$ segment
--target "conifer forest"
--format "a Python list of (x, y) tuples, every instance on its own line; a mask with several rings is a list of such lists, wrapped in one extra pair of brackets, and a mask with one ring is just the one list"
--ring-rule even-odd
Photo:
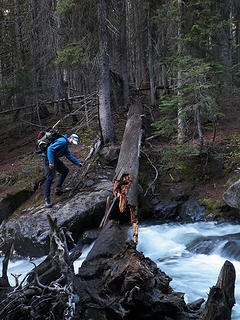
[(0, 113), (15, 112), (15, 119), (20, 111), (24, 110), (25, 121), (41, 124), (42, 117), (46, 116), (48, 104), (53, 101), (55, 115), (61, 113), (64, 108), (61, 98), (67, 100), (65, 107), (71, 110), (73, 104), (71, 98), (77, 96), (86, 96), (97, 92), (99, 107), (99, 114), (104, 142), (114, 141), (114, 128), (111, 113), (117, 106), (128, 104), (132, 90), (147, 91), (150, 95), (152, 106), (159, 108), (162, 116), (154, 125), (157, 133), (170, 137), (174, 136), (181, 145), (194, 121), (203, 147), (204, 141), (201, 123), (201, 117), (207, 118), (215, 130), (217, 120), (221, 115), (223, 109), (221, 94), (237, 87), (239, 83), (240, 37), (240, 3), (236, 0), (173, 0), (169, 1), (145, 0), (102, 0), (98, 1), (76, 0), (1, 0), (0, 9), (1, 36), (0, 47), (0, 90), (1, 94)]
[[(0, 268), (0, 319), (19, 320), (33, 319), (98, 320), (166, 319), (173, 320), (240, 320), (240, 261), (239, 211), (240, 207), (240, 125), (240, 0), (0, 0)], [(12, 264), (24, 263), (22, 269), (12, 273)], [(35, 144), (44, 138), (45, 149), (37, 150)], [(69, 160), (69, 169), (58, 158)], [(25, 268), (27, 259), (32, 266), (29, 272)], [(173, 286), (168, 283), (177, 280)]]

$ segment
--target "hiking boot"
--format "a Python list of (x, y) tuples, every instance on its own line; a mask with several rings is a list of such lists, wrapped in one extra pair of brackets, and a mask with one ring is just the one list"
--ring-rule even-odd
[(64, 192), (63, 191), (61, 186), (57, 186), (55, 190), (55, 194), (58, 195), (60, 195)]
[(45, 206), (49, 208), (52, 207), (52, 202), (51, 204), (50, 198), (45, 198)]

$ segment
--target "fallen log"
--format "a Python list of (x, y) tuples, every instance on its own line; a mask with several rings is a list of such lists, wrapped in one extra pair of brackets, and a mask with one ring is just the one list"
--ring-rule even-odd
[(201, 320), (231, 320), (231, 315), (233, 305), (234, 307), (235, 301), (234, 293), (236, 274), (235, 269), (233, 265), (230, 261), (226, 260), (220, 272), (216, 285), (211, 288), (209, 293), (207, 302), (201, 316)]
[(142, 111), (143, 109), (141, 103), (136, 103), (131, 105), (128, 113), (128, 117), (122, 142), (119, 156), (117, 165), (115, 171), (114, 179), (113, 180), (114, 184), (113, 195), (118, 198), (119, 202), (119, 209), (121, 213), (125, 212), (129, 212), (131, 217), (131, 221), (133, 229), (133, 239), (136, 244), (138, 240), (138, 181), (139, 163), (140, 149), (142, 133)]
[(79, 297), (79, 301), (76, 305), (75, 320), (106, 319), (117, 319), (121, 320), (140, 319), (194, 319), (199, 320), (197, 314), (202, 302), (196, 302), (193, 307), (194, 311), (189, 310), (184, 300), (184, 293), (174, 291), (169, 284), (172, 279), (157, 267), (155, 263), (141, 253), (137, 251), (133, 242), (128, 240), (128, 236), (127, 229), (112, 219), (103, 228), (100, 233), (91, 250), (79, 269), (78, 273), (74, 278), (74, 293)]

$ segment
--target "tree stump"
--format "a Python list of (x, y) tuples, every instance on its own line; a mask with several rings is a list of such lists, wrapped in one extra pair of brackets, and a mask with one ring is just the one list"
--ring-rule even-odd
[(234, 292), (236, 275), (234, 267), (232, 263), (226, 260), (220, 272), (216, 286), (213, 286), (210, 290), (207, 302), (205, 308), (202, 313), (201, 320), (231, 320), (231, 315), (232, 307), (234, 306), (235, 302)]

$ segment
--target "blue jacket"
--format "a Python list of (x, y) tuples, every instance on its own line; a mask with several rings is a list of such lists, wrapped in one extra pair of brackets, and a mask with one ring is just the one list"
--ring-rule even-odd
[[(61, 137), (55, 140), (55, 142), (50, 145), (47, 150), (47, 156), (49, 163), (50, 164), (54, 164), (54, 159), (57, 159), (63, 156), (64, 156), (73, 163), (77, 165), (80, 163), (70, 152), (69, 149), (69, 141), (66, 134), (64, 137)], [(46, 156), (45, 152), (44, 154), (43, 152), (43, 156)]]

